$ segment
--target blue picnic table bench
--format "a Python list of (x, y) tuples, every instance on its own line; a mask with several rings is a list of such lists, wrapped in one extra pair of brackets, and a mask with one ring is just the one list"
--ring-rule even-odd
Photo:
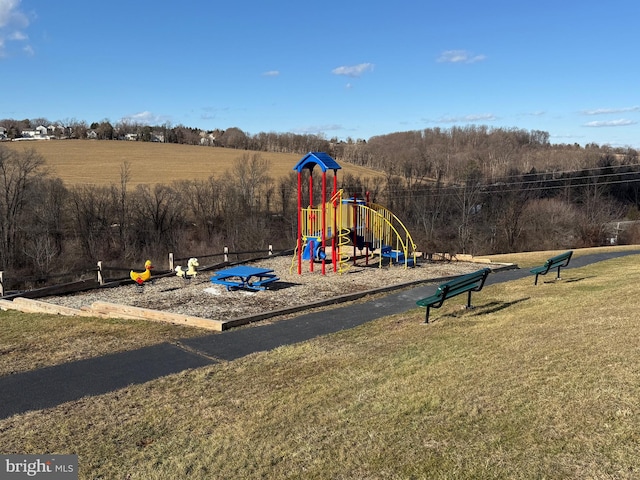
[(272, 269), (254, 267), (241, 265), (229, 268), (215, 272), (210, 279), (211, 283), (226, 286), (227, 290), (246, 288), (253, 290), (265, 290), (268, 285), (273, 282), (279, 280)]

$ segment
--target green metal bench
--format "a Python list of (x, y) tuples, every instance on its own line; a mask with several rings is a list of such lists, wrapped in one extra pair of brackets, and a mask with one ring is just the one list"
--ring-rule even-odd
[(549, 271), (557, 268), (557, 275), (556, 279), (560, 279), (560, 269), (568, 265), (574, 251), (568, 251), (564, 253), (550, 258), (546, 261), (544, 265), (535, 268), (529, 271), (535, 275), (535, 280), (534, 285), (537, 285), (538, 277), (540, 275), (546, 275)]
[(463, 293), (468, 293), (467, 303), (466, 308), (473, 308), (471, 304), (471, 298), (472, 292), (476, 292), (482, 289), (486, 279), (491, 270), (488, 267), (475, 272), (457, 277), (454, 279), (440, 285), (432, 296), (419, 300), (415, 303), (419, 306), (426, 307), (426, 314), (425, 323), (429, 323), (429, 314), (431, 308), (439, 308), (443, 305), (444, 301), (448, 299)]

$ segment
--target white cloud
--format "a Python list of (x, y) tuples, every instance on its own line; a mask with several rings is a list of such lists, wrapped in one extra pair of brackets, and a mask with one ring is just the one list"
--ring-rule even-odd
[[(23, 31), (29, 24), (29, 19), (19, 8), (21, 0), (0, 0), (0, 57), (5, 56), (5, 50), (7, 45), (6, 41), (25, 41), (29, 38)], [(33, 49), (29, 46), (26, 50), (28, 54), (33, 54)]]
[(7, 36), (8, 39), (14, 41), (21, 41), (28, 40), (28, 36), (22, 32), (16, 31)]
[(120, 119), (124, 122), (142, 125), (161, 125), (165, 123), (169, 120), (167, 116), (157, 115), (151, 112), (147, 111), (141, 112), (125, 116)]
[(280, 74), (281, 73), (277, 70), (271, 70), (262, 73), (262, 76), (271, 77), (279, 76)]
[(633, 107), (613, 108), (605, 108), (590, 110), (586, 110), (582, 112), (585, 115), (594, 115), (609, 114), (613, 114), (629, 112), (640, 112), (640, 106), (631, 106)]
[(327, 131), (343, 130), (342, 126), (338, 124), (326, 124), (322, 125), (314, 125), (295, 128), (290, 131), (294, 133), (307, 134), (322, 134)]
[(3, 28), (11, 23), (15, 21), (17, 16), (23, 15), (18, 9), (19, 3), (20, 5), (20, 0), (0, 0), (0, 28)]
[(332, 73), (336, 75), (341, 75), (356, 78), (369, 71), (373, 71), (375, 65), (371, 63), (361, 63), (361, 64), (350, 66), (341, 66), (333, 69)]
[(604, 121), (595, 121), (584, 124), (584, 126), (589, 127), (611, 127), (624, 126), (633, 125), (637, 123), (635, 121), (627, 119), (616, 119), (618, 120)]
[(429, 120), (430, 123), (469, 123), (485, 121), (493, 121), (497, 120), (497, 116), (488, 112), (487, 114), (471, 114), (463, 116), (443, 116), (436, 120)]
[(469, 64), (474, 63), (485, 60), (487, 58), (484, 54), (475, 55), (465, 50), (448, 50), (441, 53), (437, 60), (440, 63), (464, 63)]

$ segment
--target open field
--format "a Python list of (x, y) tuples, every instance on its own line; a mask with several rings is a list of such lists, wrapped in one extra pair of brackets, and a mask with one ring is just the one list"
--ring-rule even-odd
[(565, 271), (562, 281), (545, 283), (534, 288), (530, 278), (485, 287), (475, 298), (476, 310), (466, 311), (450, 306), (434, 311), (431, 325), (422, 325), (424, 310), (418, 309), (314, 340), (167, 377), (163, 379), (0, 421), (0, 449), (5, 453), (78, 453), (81, 478), (171, 479), (175, 478), (436, 479), (506, 478), (639, 479), (640, 416), (636, 399), (640, 397), (637, 307), (637, 286), (640, 281), (640, 263), (637, 255)]
[[(63, 180), (67, 186), (82, 185), (101, 185), (120, 184), (121, 167), (127, 162), (130, 166), (130, 188), (140, 184), (154, 185), (160, 183), (168, 184), (177, 180), (188, 180), (205, 179), (212, 175), (218, 178), (222, 177), (243, 154), (257, 154), (270, 162), (270, 176), (275, 179), (293, 173), (293, 168), (303, 155), (278, 153), (254, 152), (216, 147), (208, 147), (144, 142), (81, 140), (57, 140), (53, 141), (7, 142), (1, 145), (17, 150), (33, 149), (44, 157), (53, 174)], [(341, 163), (342, 169), (338, 175), (351, 174), (355, 176), (384, 179), (384, 174), (362, 167)]]

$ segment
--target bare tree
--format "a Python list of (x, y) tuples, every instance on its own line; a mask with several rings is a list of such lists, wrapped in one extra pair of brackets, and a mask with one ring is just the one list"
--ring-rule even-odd
[(36, 271), (40, 275), (47, 275), (51, 273), (51, 267), (59, 253), (56, 248), (55, 243), (51, 236), (46, 234), (42, 234), (27, 238), (24, 247), (24, 254), (31, 259)]
[(522, 250), (546, 250), (571, 247), (575, 245), (577, 237), (576, 227), (579, 213), (575, 206), (559, 198), (550, 198), (531, 200), (526, 206), (524, 213), (524, 225)]
[(473, 228), (474, 220), (479, 217), (482, 207), (480, 201), (482, 184), (481, 183), (481, 174), (479, 168), (475, 163), (471, 162), (467, 166), (464, 176), (465, 176), (464, 183), (456, 189), (456, 197), (460, 214), (460, 220), (458, 228), (458, 237), (460, 253), (474, 253), (469, 249), (472, 249)]
[(281, 177), (278, 181), (278, 191), (280, 203), (280, 212), (283, 218), (285, 218), (296, 209), (297, 176), (295, 172), (291, 172), (287, 177)]
[(221, 136), (219, 140), (221, 145), (228, 148), (232, 148), (243, 149), (247, 147), (247, 143), (248, 141), (247, 136), (241, 129), (234, 127), (227, 129)]
[(221, 221), (221, 217), (224, 215), (221, 198), (223, 194), (224, 184), (221, 180), (217, 180), (214, 176), (210, 176), (207, 180), (189, 181), (178, 182), (175, 185), (176, 190), (190, 210), (190, 214), (195, 225), (196, 230), (201, 238), (210, 242), (215, 236), (217, 227)]
[(409, 211), (413, 213), (412, 217), (415, 224), (421, 227), (424, 237), (423, 247), (433, 252), (436, 248), (437, 244), (436, 234), (438, 224), (442, 221), (447, 197), (446, 192), (443, 188), (442, 182), (438, 179), (435, 183), (421, 186), (411, 197), (412, 202)]
[(68, 191), (60, 179), (44, 177), (35, 180), (30, 191), (31, 206), (23, 217), (21, 229), (26, 238), (23, 251), (39, 274), (46, 274), (53, 268), (61, 263), (64, 246), (66, 222), (66, 209), (68, 202)]
[(269, 170), (269, 161), (265, 159), (258, 153), (249, 154), (245, 153), (233, 164), (231, 178), (237, 188), (238, 195), (241, 200), (241, 204), (244, 212), (250, 214), (257, 212), (263, 201), (263, 196), (266, 196), (267, 190), (271, 187), (272, 181), (268, 174)]
[(583, 246), (598, 246), (606, 244), (606, 240), (609, 233), (608, 224), (616, 219), (621, 218), (623, 212), (623, 208), (604, 194), (604, 187), (595, 180), (581, 190), (580, 201), (581, 207), (577, 229)]
[(86, 259), (93, 261), (110, 257), (117, 249), (111, 236), (112, 232), (111, 226), (114, 222), (114, 207), (111, 189), (107, 187), (85, 187), (74, 188), (71, 192), (71, 213), (74, 226), (73, 230), (79, 242), (83, 253)]
[(20, 152), (0, 146), (0, 267), (4, 268), (15, 265), (18, 253), (21, 249), (19, 244), (21, 220), (25, 212), (29, 207), (32, 200), (29, 193), (35, 181), (44, 174), (44, 159), (32, 149)]
[(182, 234), (181, 230), (184, 226), (187, 210), (186, 205), (182, 197), (174, 188), (164, 185), (157, 185), (151, 188), (147, 185), (139, 185), (135, 192), (134, 200), (135, 216), (133, 223), (136, 233), (137, 242), (139, 249), (139, 256), (144, 251), (153, 251), (159, 247), (166, 248), (176, 248), (179, 239)]
[(122, 253), (122, 257), (126, 259), (130, 256), (131, 241), (130, 236), (131, 212), (132, 208), (130, 204), (128, 186), (131, 175), (131, 165), (129, 161), (125, 161), (121, 166), (120, 173), (120, 182), (119, 186), (112, 185), (111, 190), (112, 200), (115, 210), (117, 221), (118, 239), (119, 247)]

